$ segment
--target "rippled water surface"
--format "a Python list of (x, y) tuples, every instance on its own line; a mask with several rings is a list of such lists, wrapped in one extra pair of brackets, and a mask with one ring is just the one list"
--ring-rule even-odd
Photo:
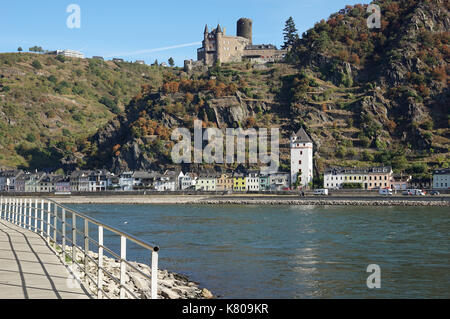
[[(449, 252), (450, 214), (448, 208), (366, 207), (237, 206), (113, 205), (68, 205), (98, 220), (160, 246), (160, 268), (184, 274), (223, 298), (450, 298)], [(381, 289), (369, 290), (365, 282), (370, 274), (365, 270), (369, 264), (378, 264), (381, 268)], [(128, 260), (149, 261), (148, 255), (130, 243)], [(119, 238), (105, 234), (106, 245), (119, 251)]]

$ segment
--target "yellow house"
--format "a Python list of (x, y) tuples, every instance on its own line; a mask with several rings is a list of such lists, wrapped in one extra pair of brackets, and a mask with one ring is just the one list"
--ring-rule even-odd
[(246, 179), (244, 175), (240, 174), (236, 174), (233, 178), (234, 183), (233, 190), (236, 191), (240, 192), (247, 191)]

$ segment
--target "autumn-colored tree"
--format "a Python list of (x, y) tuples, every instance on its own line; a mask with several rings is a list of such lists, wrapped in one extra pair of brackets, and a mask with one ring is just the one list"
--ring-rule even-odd
[(254, 117), (249, 117), (246, 119), (245, 126), (247, 128), (255, 128), (256, 124), (256, 121)]
[(185, 98), (185, 102), (188, 104), (192, 103), (194, 99), (194, 95), (188, 92), (187, 94), (186, 92)]
[(397, 126), (397, 125), (394, 121), (390, 120), (386, 123), (386, 125), (390, 133), (392, 134), (394, 133)]
[(357, 65), (360, 65), (360, 60), (359, 56), (355, 53), (353, 53), (350, 57), (350, 62)]
[(216, 86), (216, 80), (210, 79), (212, 80), (209, 80), (206, 84), (206, 89), (209, 90), (214, 90), (214, 89)]
[(434, 78), (435, 79), (443, 83), (446, 83), (447, 81), (447, 74), (446, 69), (443, 65), (442, 67), (437, 67), (433, 69), (432, 74)]

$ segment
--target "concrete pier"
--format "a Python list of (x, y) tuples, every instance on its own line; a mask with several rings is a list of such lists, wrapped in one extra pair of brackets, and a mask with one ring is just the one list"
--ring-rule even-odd
[(4, 220), (0, 220), (0, 299), (86, 299), (90, 297), (84, 288), (79, 286), (66, 267), (50, 248), (44, 239), (37, 234), (19, 227)]

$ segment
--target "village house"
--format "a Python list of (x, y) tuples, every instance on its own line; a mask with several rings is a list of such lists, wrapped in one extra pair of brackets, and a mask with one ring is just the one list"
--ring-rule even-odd
[(13, 192), (15, 191), (16, 179), (20, 177), (23, 173), (23, 171), (19, 170), (11, 170), (7, 171), (4, 171), (0, 172), (0, 191), (5, 192)]
[(200, 175), (195, 186), (195, 190), (198, 191), (216, 191), (216, 176), (208, 174), (200, 174)]
[[(57, 186), (57, 182), (62, 179), (65, 178), (61, 175), (46, 174), (38, 183), (37, 193), (38, 192), (43, 193), (47, 193), (56, 192)], [(69, 185), (70, 187), (70, 182)]]
[(433, 189), (440, 190), (445, 190), (450, 189), (450, 169), (437, 169), (439, 170), (434, 170), (433, 175)]
[(158, 173), (154, 172), (137, 171), (132, 174), (133, 185), (132, 183), (132, 190), (153, 189), (155, 184), (155, 182), (160, 175)]
[(373, 190), (387, 188), (391, 188), (391, 184), (393, 171), (391, 167), (382, 167), (360, 168), (353, 168), (335, 167), (333, 168), (326, 168), (324, 175), (324, 188), (336, 189), (340, 189), (348, 185), (355, 184), (356, 189), (357, 188), (368, 190)]
[(288, 190), (290, 187), (290, 183), (291, 185), (290, 179), (291, 175), (288, 173), (276, 173), (270, 175), (270, 189), (274, 191), (279, 191)]
[(198, 178), (197, 174), (188, 172), (189, 173), (184, 174), (184, 176), (180, 178), (179, 185), (180, 183), (180, 189), (183, 190), (188, 190), (194, 188), (195, 190), (195, 186), (197, 182), (197, 178)]
[(134, 172), (123, 172), (119, 177), (119, 187), (121, 191), (133, 191), (134, 187), (134, 178), (133, 176)]
[(245, 180), (246, 186), (246, 190), (249, 191), (257, 192), (260, 190), (260, 186), (259, 171), (249, 171), (248, 176), (246, 176)]
[(259, 177), (260, 187), (260, 191), (270, 191), (270, 175), (262, 175)]
[(71, 191), (74, 192), (89, 192), (90, 190), (89, 185), (90, 185), (89, 181), (90, 179), (91, 171), (85, 171), (79, 170), (71, 173), (70, 178)]
[(233, 191), (242, 192), (248, 191), (247, 190), (246, 183), (246, 179), (244, 174), (240, 173), (237, 173), (233, 175)]
[(234, 182), (232, 176), (229, 174), (221, 174), (221, 175), (217, 177), (216, 186), (216, 190), (219, 191), (232, 191), (233, 189), (233, 184)]
[(156, 179), (154, 185), (155, 190), (160, 192), (167, 191), (175, 191), (177, 182), (176, 183), (177, 177), (173, 172), (165, 172), (164, 174), (156, 176)]
[(393, 191), (402, 191), (407, 190), (412, 179), (412, 177), (411, 175), (407, 175), (399, 174), (401, 175), (395, 174), (392, 177), (391, 183), (391, 187)]

